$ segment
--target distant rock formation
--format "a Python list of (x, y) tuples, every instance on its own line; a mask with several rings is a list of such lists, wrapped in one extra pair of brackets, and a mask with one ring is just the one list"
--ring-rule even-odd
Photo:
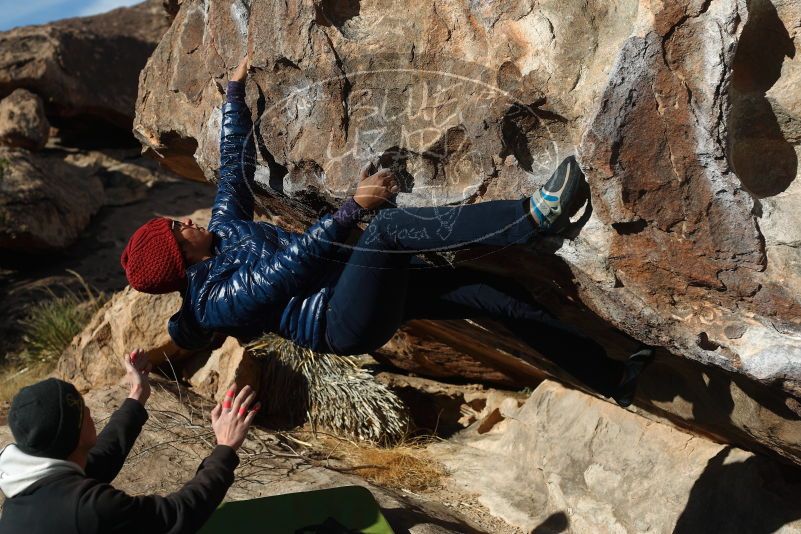
[[(43, 25), (16, 28), (0, 34), (0, 145), (14, 149), (0, 148), (0, 249), (30, 254), (60, 250), (74, 243), (103, 203), (119, 204), (130, 201), (131, 192), (115, 182), (114, 171), (101, 172), (103, 157), (66, 151), (62, 147), (85, 149), (130, 146), (135, 143), (130, 131), (134, 113), (137, 82), (141, 69), (170, 23), (161, 1), (150, 0), (130, 8), (122, 8), (97, 16), (69, 19)], [(51, 124), (58, 129), (54, 146), (39, 153), (48, 142)]]
[(100, 146), (106, 146), (116, 136), (127, 141), (133, 115), (139, 73), (169, 24), (169, 19), (160, 0), (149, 0), (133, 7), (123, 8), (95, 16), (67, 19), (48, 24), (22, 27), (0, 33), (0, 98), (19, 88), (24, 88), (42, 97), (49, 119), (63, 130), (62, 136), (71, 135), (78, 138), (93, 137)]

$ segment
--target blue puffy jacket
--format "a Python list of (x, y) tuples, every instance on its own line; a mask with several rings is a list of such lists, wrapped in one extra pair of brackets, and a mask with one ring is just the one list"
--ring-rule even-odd
[(350, 232), (350, 227), (337, 221), (330, 215), (323, 216), (303, 234), (290, 233), (272, 224), (253, 221), (254, 199), (250, 183), (254, 173), (255, 149), (251, 133), (252, 125), (249, 109), (243, 103), (229, 102), (224, 105), (221, 135), (221, 163), (218, 187), (209, 228), (214, 235), (214, 257), (186, 268), (187, 284), (181, 309), (169, 319), (168, 330), (177, 346), (190, 350), (205, 348), (216, 331), (245, 341), (251, 340), (266, 332), (276, 333), (302, 346), (321, 351), (329, 350), (324, 338), (325, 311), (329, 296), (347, 258), (346, 247), (341, 246)]

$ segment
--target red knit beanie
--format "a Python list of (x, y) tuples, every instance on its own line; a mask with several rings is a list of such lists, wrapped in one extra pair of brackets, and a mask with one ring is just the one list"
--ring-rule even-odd
[(121, 264), (125, 272), (130, 285), (135, 289), (144, 293), (157, 294), (162, 294), (180, 290), (185, 284), (185, 267), (180, 248), (171, 229), (171, 220), (166, 218), (154, 218), (143, 225), (132, 235), (121, 256)]

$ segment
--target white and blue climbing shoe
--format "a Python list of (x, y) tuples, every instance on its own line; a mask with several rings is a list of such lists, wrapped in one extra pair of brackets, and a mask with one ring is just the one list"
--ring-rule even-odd
[(569, 156), (560, 164), (546, 183), (536, 192), (532, 196), (530, 200), (530, 212), (541, 229), (548, 234), (555, 234), (567, 227), (573, 202), (578, 195), (579, 186), (584, 180), (584, 175), (573, 156)]

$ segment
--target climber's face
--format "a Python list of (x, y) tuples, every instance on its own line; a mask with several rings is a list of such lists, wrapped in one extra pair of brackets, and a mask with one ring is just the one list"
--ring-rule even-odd
[(212, 257), (213, 235), (207, 229), (195, 225), (190, 218), (186, 218), (180, 221), (174, 220), (172, 223), (172, 231), (175, 236), (187, 265), (191, 265)]

